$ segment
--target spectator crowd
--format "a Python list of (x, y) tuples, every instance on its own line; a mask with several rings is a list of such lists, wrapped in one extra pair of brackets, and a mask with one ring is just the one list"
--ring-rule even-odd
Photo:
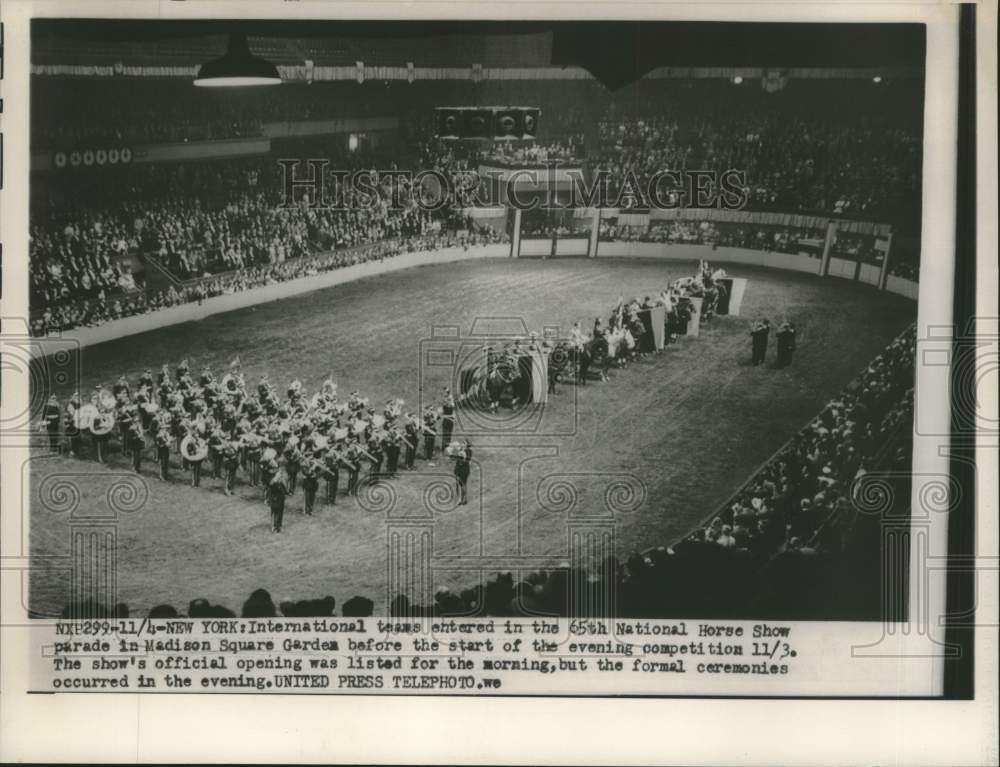
[[(861, 92), (848, 83), (837, 99), (832, 83), (789, 94), (768, 94), (717, 83), (657, 83), (657, 91), (614, 96), (591, 94), (595, 105), (544, 113), (553, 124), (547, 139), (468, 146), (409, 131), (413, 144), (393, 143), (351, 151), (332, 138), (306, 140), (287, 151), (290, 156), (330, 158), (325, 193), (338, 207), (315, 207), (305, 191), (289, 205), (277, 156), (201, 163), (150, 164), (74, 170), (71, 178), (40, 179), (32, 188), (30, 295), (36, 332), (93, 323), (198, 297), (209, 289), (183, 283), (225, 275), (226, 289), (310, 267), (277, 268), (317, 252), (391, 241), (397, 248), (444, 230), (468, 229), (457, 195), (433, 213), (415, 203), (434, 190), (379, 184), (367, 191), (340, 185), (331, 170), (392, 169), (438, 170), (450, 180), (452, 190), (479, 191), (478, 200), (490, 203), (492, 191), (470, 174), (484, 161), (523, 165), (584, 157), (589, 172), (608, 171), (614, 189), (630, 173), (642, 182), (660, 170), (744, 170), (748, 208), (885, 220), (917, 207), (913, 226), (919, 223), (921, 142), (912, 107), (899, 108), (900, 97)], [(209, 132), (198, 139), (254, 134), (253, 121), (280, 119), (276, 106), (257, 97), (209, 98), (202, 94), (177, 96), (184, 108), (169, 116), (157, 108), (175, 103), (154, 88), (125, 78), (118, 87), (136, 98), (107, 99), (108, 84), (56, 80), (43, 87), (34, 117), (34, 139), (44, 146), (48, 130), (81, 131), (82, 139), (101, 139), (100, 125), (114, 131), (167, 131), (156, 140), (181, 137), (189, 123)], [(708, 244), (817, 255), (825, 233), (788, 227), (677, 220), (642, 228), (602, 222), (601, 239)], [(342, 102), (331, 112), (304, 88), (292, 87), (274, 98), (289, 108), (285, 120), (315, 119), (349, 108)], [(841, 235), (833, 254), (878, 264), (882, 257), (871, 236)], [(525, 234), (587, 235), (583, 223), (541, 221), (526, 227)], [(145, 275), (161, 266), (177, 285), (140, 293)], [(919, 249), (892, 266), (894, 275), (913, 278), (919, 269)], [(55, 96), (68, 93), (79, 101), (79, 119), (56, 120), (52, 111), (69, 108)], [(845, 99), (856, 99), (858, 110), (840, 109)], [(162, 83), (168, 95), (176, 83)]]

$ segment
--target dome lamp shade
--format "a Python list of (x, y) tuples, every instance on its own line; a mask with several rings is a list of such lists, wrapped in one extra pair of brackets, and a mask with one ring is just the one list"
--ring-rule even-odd
[(281, 78), (276, 66), (261, 58), (253, 56), (250, 52), (246, 37), (240, 34), (231, 34), (229, 40), (229, 44), (225, 55), (218, 59), (208, 62), (201, 66), (193, 84), (199, 87), (242, 87), (281, 84)]

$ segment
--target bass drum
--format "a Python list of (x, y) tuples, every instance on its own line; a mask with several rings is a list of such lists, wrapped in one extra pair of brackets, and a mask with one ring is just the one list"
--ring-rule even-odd
[(104, 436), (110, 433), (114, 427), (114, 417), (106, 413), (99, 413), (90, 420), (89, 428), (92, 434), (96, 437)]
[(192, 450), (193, 437), (188, 434), (181, 442), (180, 448), (182, 456), (185, 460), (195, 462), (205, 460), (208, 454), (208, 447), (206, 443), (202, 442), (197, 445), (197, 450)]

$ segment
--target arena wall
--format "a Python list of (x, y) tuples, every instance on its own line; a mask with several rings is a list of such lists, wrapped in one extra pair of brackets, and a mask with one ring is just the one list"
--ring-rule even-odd
[[(438, 251), (409, 253), (383, 260), (369, 262), (236, 293), (209, 298), (199, 303), (184, 304), (155, 312), (115, 320), (96, 327), (75, 329), (59, 336), (82, 348), (164, 327), (203, 319), (209, 316), (297, 295), (397, 270), (472, 259), (509, 257), (510, 244), (492, 244), (481, 246), (447, 248)], [(816, 274), (820, 272), (820, 259), (810, 256), (701, 245), (630, 242), (601, 242), (598, 248), (599, 258), (655, 258), (673, 261), (694, 261), (706, 259), (713, 263), (739, 264)], [(919, 292), (917, 283), (889, 274), (885, 290), (916, 301)], [(855, 262), (831, 258), (830, 276), (855, 280)], [(877, 268), (862, 264), (857, 280), (877, 287)], [(551, 254), (551, 240), (524, 240), (521, 254), (529, 243), (536, 245), (540, 255)], [(52, 352), (54, 346), (33, 344), (31, 348), (39, 357)]]
[[(821, 259), (803, 254), (789, 254), (728, 247), (715, 247), (707, 245), (634, 242), (616, 241), (599, 243), (597, 253), (598, 258), (654, 258), (678, 261), (693, 261), (705, 259), (712, 263), (743, 264), (820, 275)], [(830, 258), (830, 270), (828, 276), (860, 282), (878, 287), (880, 272), (879, 266), (835, 258)], [(885, 287), (886, 291), (917, 302), (919, 293), (919, 283), (888, 274)]]
[(807, 255), (770, 252), (730, 247), (715, 247), (707, 245), (629, 242), (599, 242), (596, 256), (600, 258), (632, 257), (690, 261), (704, 259), (709, 261), (742, 264), (817, 274), (820, 272), (821, 259)]

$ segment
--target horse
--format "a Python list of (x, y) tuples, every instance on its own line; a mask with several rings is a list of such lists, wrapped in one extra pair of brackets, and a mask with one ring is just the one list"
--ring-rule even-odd
[(464, 385), (464, 395), (463, 402), (470, 401), (495, 413), (499, 410), (501, 396), (508, 386), (514, 384), (520, 379), (521, 374), (516, 360), (506, 355), (502, 355), (497, 359), (468, 371)]

